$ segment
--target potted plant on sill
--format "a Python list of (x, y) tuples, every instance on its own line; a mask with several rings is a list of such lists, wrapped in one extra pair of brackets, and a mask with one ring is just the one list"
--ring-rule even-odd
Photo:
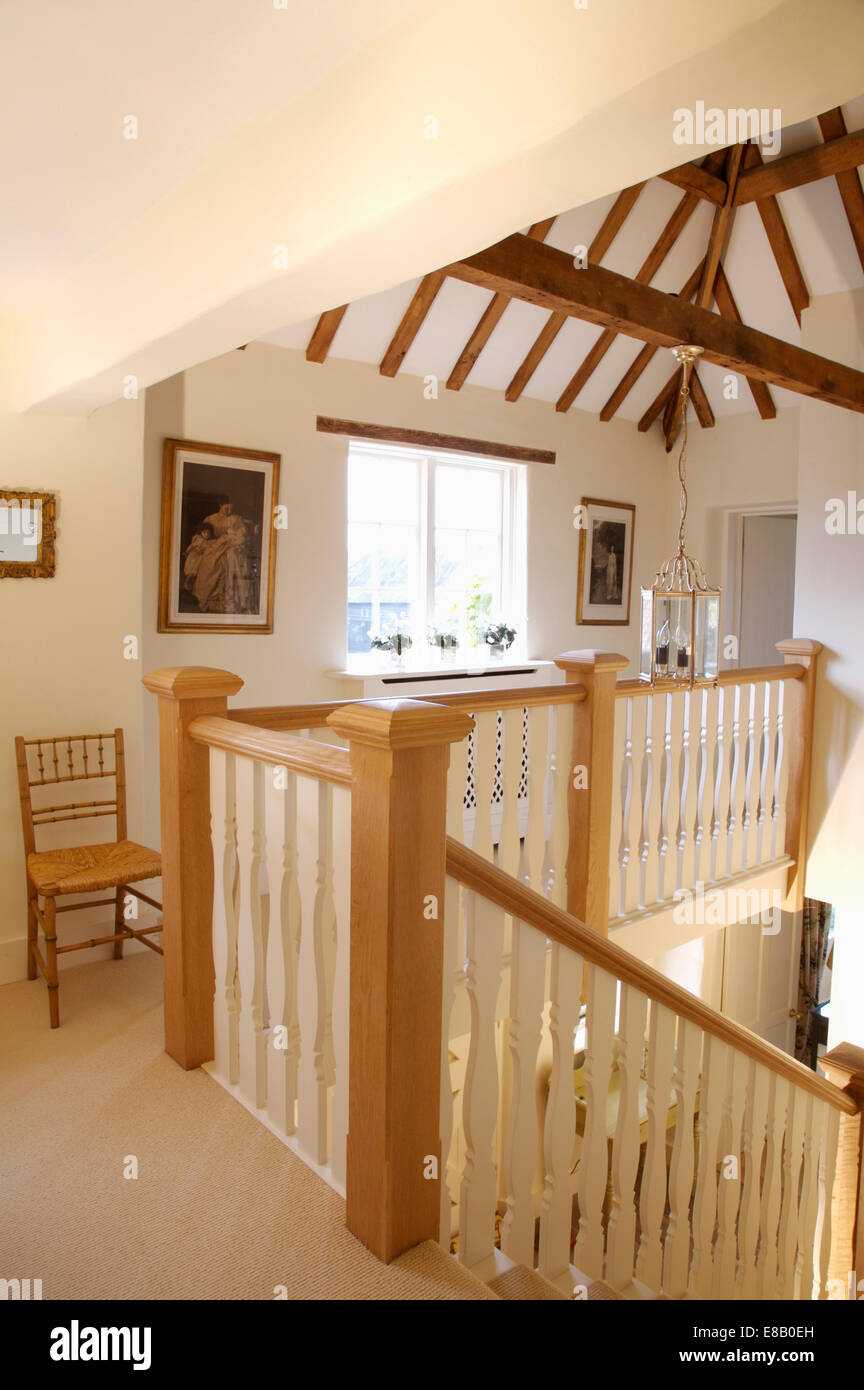
[(454, 660), (459, 644), (459, 638), (455, 633), (434, 628), (429, 631), (427, 639), (429, 646), (437, 650), (441, 659), (450, 662)]
[(511, 647), (516, 637), (516, 630), (503, 621), (495, 624), (490, 624), (485, 630), (484, 639), (489, 648), (492, 657), (499, 660), (503, 658), (505, 651)]
[(400, 670), (405, 666), (405, 654), (413, 645), (413, 639), (409, 634), (397, 630), (386, 636), (375, 635), (370, 636), (370, 649), (377, 650), (390, 653), (392, 665)]

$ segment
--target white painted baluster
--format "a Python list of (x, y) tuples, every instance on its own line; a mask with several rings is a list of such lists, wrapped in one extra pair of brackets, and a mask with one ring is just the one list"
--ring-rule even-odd
[(651, 743), (650, 756), (646, 758), (647, 773), (644, 795), (644, 838), (647, 842), (645, 881), (645, 900), (648, 905), (662, 898), (662, 886), (658, 881), (660, 870), (658, 854), (660, 836), (662, 793), (662, 768), (667, 702), (665, 695), (659, 693), (647, 697), (650, 711), (647, 726), (651, 733)]
[(453, 1204), (448, 1180), (454, 1129), (453, 1107), (454, 1103), (451, 1075), (450, 1026), (458, 974), (454, 967), (458, 954), (462, 909), (461, 898), (462, 890), (458, 881), (449, 876), (446, 879), (443, 930), (442, 1023), (441, 1035), (440, 1128), (441, 1146), (439, 1243), (448, 1253), (451, 1234)]
[(579, 1210), (579, 1227), (574, 1249), (573, 1264), (596, 1280), (603, 1277), (604, 1257), (603, 1215), (609, 1180), (607, 1103), (613, 1055), (617, 982), (614, 976), (590, 963), (587, 968), (586, 1013), (586, 1059), (584, 1073), (586, 1120), (578, 1172), (577, 1191)]
[(332, 793), (333, 905), (336, 925), (336, 957), (332, 1001), (332, 1026), (335, 1072), (335, 1086), (332, 1096), (332, 1133), (330, 1163), (333, 1178), (343, 1190), (346, 1181), (349, 1086), (350, 939), (350, 890), (351, 792), (348, 788), (333, 786)]
[[(568, 804), (569, 790), (573, 777), (573, 763), (572, 758), (574, 719), (574, 705), (557, 705), (555, 711), (556, 723), (554, 753), (554, 783), (552, 831), (551, 841), (552, 851), (551, 859), (554, 877), (549, 895), (552, 901), (566, 909), (567, 897), (566, 870), (569, 847), (569, 819)], [(588, 768), (589, 788), (591, 772)]]
[(824, 1110), (824, 1133), (818, 1149), (819, 1171), (818, 1181), (819, 1187), (818, 1208), (814, 1246), (813, 1299), (826, 1299), (828, 1295), (828, 1267), (831, 1245), (831, 1207), (839, 1134), (840, 1113), (836, 1108), (817, 1102), (817, 1108)]
[(746, 749), (745, 762), (743, 831), (740, 866), (741, 870), (755, 866), (758, 835), (758, 818), (760, 775), (760, 745), (762, 722), (762, 685), (751, 682), (748, 688)]
[(636, 1266), (637, 1278), (655, 1291), (660, 1291), (662, 1274), (662, 1242), (667, 1186), (666, 1151), (667, 1131), (672, 1082), (676, 1021), (674, 1013), (655, 1001), (651, 1001), (647, 1060), (647, 1132), (646, 1153), (640, 1198), (640, 1238)]
[(609, 908), (611, 917), (620, 916), (622, 909), (622, 879), (621, 862), (624, 831), (623, 824), (622, 787), (624, 779), (624, 765), (628, 699), (615, 699), (613, 710), (613, 753), (610, 779), (611, 789), (609, 886)]
[(239, 1023), (239, 1086), (244, 1099), (255, 1108), (262, 1108), (266, 1102), (266, 1055), (267, 1037), (264, 1027), (264, 946), (260, 874), (264, 826), (262, 765), (243, 756), (237, 763), (238, 884), (238, 980), (241, 1008)]
[(698, 744), (696, 754), (695, 781), (694, 828), (692, 883), (706, 882), (710, 872), (710, 833), (713, 737), (714, 733), (714, 714), (716, 703), (716, 692), (706, 687), (694, 693), (694, 717), (698, 715)]
[(674, 879), (674, 868), (670, 871), (672, 860), (670, 853), (670, 841), (672, 833), (670, 829), (673, 801), (672, 789), (675, 773), (675, 761), (673, 757), (673, 741), (676, 709), (678, 702), (668, 690), (663, 697), (664, 707), (663, 730), (663, 748), (660, 772), (661, 789), (658, 840), (658, 876), (657, 901), (662, 902), (672, 897), (675, 886)]
[(496, 1049), (495, 1013), (500, 979), (505, 919), (504, 911), (473, 892), (468, 898), (466, 939), (467, 985), (471, 1018), (471, 1030), (463, 1096), (463, 1123), (466, 1151), (460, 1195), (459, 1232), (459, 1261), (471, 1268), (491, 1255), (493, 1249), (497, 1175), (493, 1158), (493, 1150), (498, 1112), (499, 1082)]
[(669, 1214), (663, 1261), (663, 1292), (674, 1298), (680, 1298), (687, 1289), (690, 1254), (690, 1205), (694, 1176), (694, 1117), (699, 1079), (703, 1037), (697, 1025), (682, 1018), (678, 1021), (678, 1034), (675, 1058), (674, 1085), (676, 1117), (674, 1137), (669, 1172)]
[(481, 712), (477, 718), (475, 732), (474, 784), (475, 788), (476, 816), (472, 847), (475, 852), (491, 861), (493, 857), (492, 802), (495, 780), (495, 764), (497, 741), (497, 710)]
[(758, 1272), (757, 1259), (760, 1229), (761, 1179), (769, 1095), (769, 1081), (771, 1074), (766, 1068), (751, 1060), (747, 1069), (747, 1094), (742, 1132), (743, 1181), (739, 1225), (739, 1249), (741, 1268), (740, 1297), (749, 1300), (757, 1297), (758, 1285)]
[(714, 1036), (706, 1034), (704, 1039), (699, 1111), (697, 1126), (698, 1166), (693, 1211), (693, 1254), (691, 1268), (690, 1291), (701, 1299), (711, 1299), (713, 1283), (714, 1234), (717, 1217), (719, 1148), (725, 1084), (729, 1049)]
[(727, 756), (727, 741), (726, 730), (732, 696), (727, 687), (717, 687), (716, 742), (713, 759), (713, 803), (710, 829), (711, 845), (709, 880), (714, 883), (723, 875), (729, 807), (729, 766)]
[(771, 746), (773, 735), (772, 702), (776, 697), (776, 682), (765, 682), (762, 688), (762, 701), (757, 714), (761, 712), (761, 737), (759, 743), (759, 792), (755, 863), (760, 864), (766, 861), (766, 827), (769, 831), (768, 838), (770, 842), (770, 811), (771, 783), (774, 779), (769, 777), (771, 766)]
[(730, 772), (729, 779), (729, 812), (726, 839), (726, 854), (724, 868), (724, 877), (732, 876), (740, 867), (741, 821), (741, 808), (742, 796), (739, 785), (743, 777), (742, 762), (741, 731), (743, 704), (743, 686), (735, 685), (732, 689), (732, 698), (730, 702), (732, 709), (731, 731), (729, 743)]
[(628, 838), (631, 849), (626, 878), (625, 896), (629, 913), (644, 906), (642, 890), (641, 836), (643, 817), (643, 782), (645, 773), (647, 698), (642, 697), (633, 701), (631, 758), (632, 762), (632, 785), (630, 798)]
[(537, 1062), (545, 994), (546, 938), (534, 928), (514, 918), (513, 922), (507, 1043), (510, 1059), (511, 1089), (507, 1132), (504, 1149), (504, 1169), (506, 1209), (502, 1227), (501, 1249), (509, 1258), (530, 1268), (534, 1266), (535, 1220), (532, 1191), (538, 1152)]
[(296, 869), (296, 776), (284, 767), (265, 767), (265, 810), (267, 826), (266, 862), (269, 891), (269, 909), (267, 943), (267, 978), (270, 1008), (270, 1031), (268, 1043), (268, 1118), (283, 1134), (292, 1135), (296, 1127), (297, 1070), (300, 1051), (300, 1038), (297, 1014), (297, 959), (299, 947), (300, 903)]
[(694, 712), (697, 706), (697, 691), (687, 689), (681, 698), (683, 703), (680, 758), (678, 770), (678, 793), (676, 847), (677, 851), (676, 870), (676, 886), (690, 888), (693, 883), (693, 814), (695, 795), (694, 738), (698, 738), (698, 731), (695, 725)]
[(778, 684), (778, 700), (775, 741), (774, 746), (774, 786), (772, 812), (771, 843), (771, 858), (775, 859), (783, 853), (785, 841), (786, 801), (788, 789), (788, 761), (785, 755), (784, 713), (786, 684), (781, 680)]
[(552, 1281), (563, 1285), (569, 1274), (572, 1221), (572, 1170), (575, 1132), (575, 1101), (573, 1075), (575, 1031), (578, 1023), (583, 979), (582, 957), (553, 941), (550, 954), (549, 1020), (553, 1054), (544, 1132), (545, 1178), (540, 1220), (539, 1271)]
[(522, 773), (523, 741), (523, 709), (504, 710), (503, 719), (501, 757), (502, 817), (497, 858), (498, 867), (514, 877), (518, 877), (521, 852), (518, 801), (518, 796)]
[(329, 1150), (329, 1092), (335, 1081), (335, 1054), (333, 1038), (333, 995), (336, 953), (336, 919), (333, 898), (333, 789), (331, 784), (320, 780), (317, 784), (318, 820), (316, 867), (316, 886), (312, 925), (314, 944), (316, 995), (315, 1029), (313, 1047), (316, 1080), (315, 1095), (315, 1151), (318, 1163), (326, 1164)]
[(789, 1082), (774, 1072), (770, 1073), (766, 1131), (766, 1149), (763, 1186), (761, 1198), (760, 1230), (755, 1299), (766, 1300), (776, 1296), (777, 1286), (779, 1228), (781, 1195), (783, 1138), (785, 1129)]
[(214, 862), (213, 950), (215, 983), (214, 1006), (214, 1058), (216, 1074), (225, 1082), (236, 1084), (238, 1077), (238, 1035), (239, 1003), (236, 980), (237, 960), (237, 908), (235, 892), (236, 870), (235, 755), (211, 747), (211, 816)]
[(617, 1120), (612, 1151), (612, 1205), (608, 1223), (605, 1272), (606, 1281), (620, 1290), (631, 1283), (633, 1275), (636, 1225), (636, 1182), (640, 1150), (639, 1094), (647, 1004), (646, 997), (639, 991), (623, 983), (620, 988), (617, 1069), (620, 1082)]
[(640, 814), (639, 837), (639, 872), (637, 902), (641, 908), (652, 901), (649, 883), (649, 865), (653, 846), (652, 823), (653, 790), (656, 777), (654, 766), (653, 740), (654, 736), (654, 697), (649, 695), (643, 698), (644, 710), (644, 738), (639, 781), (639, 806)]
[(450, 746), (450, 760), (447, 782), (447, 833), (461, 843), (466, 843), (465, 824), (465, 799), (467, 790), (468, 768), (469, 738), (464, 738)]
[(297, 865), (302, 927), (299, 937), (298, 972), (298, 1020), (300, 1035), (300, 1061), (298, 1070), (297, 1137), (298, 1148), (313, 1165), (320, 1162), (318, 1120), (320, 1102), (318, 1093), (320, 1079), (317, 1073), (314, 1044), (317, 1028), (318, 987), (316, 973), (314, 919), (317, 888), (318, 829), (318, 805), (317, 782), (304, 776), (297, 777)]
[(814, 1278), (814, 1249), (818, 1208), (818, 1169), (819, 1151), (824, 1135), (824, 1120), (823, 1107), (816, 1102), (813, 1094), (808, 1092), (805, 1111), (801, 1200), (799, 1211), (799, 1233), (794, 1296), (799, 1300), (811, 1300)]
[(782, 1199), (778, 1237), (779, 1263), (777, 1287), (777, 1297), (786, 1301), (794, 1298), (796, 1261), (799, 1223), (799, 1184), (804, 1134), (805, 1095), (790, 1084), (782, 1166)]
[(535, 706), (528, 709), (529, 730), (528, 741), (528, 819), (519, 876), (541, 895), (545, 893), (545, 884), (543, 878), (546, 844), (544, 801), (548, 760), (549, 718), (549, 706)]
[(620, 774), (621, 820), (621, 831), (618, 849), (619, 879), (617, 899), (619, 916), (626, 916), (631, 905), (628, 901), (629, 880), (633, 863), (638, 851), (632, 840), (631, 812), (634, 800), (633, 747), (633, 713), (634, 701), (631, 696), (624, 699), (625, 717), (623, 755)]
[(718, 1227), (714, 1263), (714, 1298), (731, 1299), (737, 1295), (736, 1283), (738, 1267), (738, 1214), (741, 1196), (742, 1136), (746, 1070), (750, 1061), (745, 1055), (730, 1049), (728, 1060), (721, 1132), (721, 1164), (718, 1199)]

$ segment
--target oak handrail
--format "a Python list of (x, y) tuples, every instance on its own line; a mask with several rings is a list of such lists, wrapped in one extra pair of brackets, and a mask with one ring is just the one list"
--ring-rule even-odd
[[(490, 710), (501, 710), (559, 704), (578, 704), (586, 699), (585, 687), (577, 684), (551, 686), (438, 692), (410, 695), (410, 699), (445, 705), (472, 713)], [(251, 707), (229, 710), (227, 719), (277, 731), (325, 727), (330, 714), (353, 705), (375, 703), (367, 698), (352, 699), (285, 706)]]
[(188, 734), (193, 741), (277, 766), (284, 766), (299, 774), (343, 786), (352, 786), (351, 756), (347, 749), (268, 730), (227, 718), (205, 715), (193, 719), (188, 726)]
[[(719, 672), (716, 678), (716, 685), (723, 687), (752, 683), (799, 679), (807, 674), (807, 668), (802, 665), (790, 663), (766, 666), (736, 669), (726, 669)], [(617, 682), (615, 690), (616, 698), (648, 695), (653, 693), (691, 690), (688, 684), (670, 679), (658, 681), (653, 687), (648, 681), (637, 678), (629, 678)], [(691, 689), (700, 689), (705, 687), (697, 685)], [(705, 683), (709, 689), (711, 683)]]
[(469, 888), (497, 904), (500, 908), (578, 954), (727, 1044), (847, 1114), (857, 1114), (857, 1103), (840, 1089), (739, 1024), (727, 1018), (619, 946), (599, 934), (448, 835), (446, 854), (446, 872)]

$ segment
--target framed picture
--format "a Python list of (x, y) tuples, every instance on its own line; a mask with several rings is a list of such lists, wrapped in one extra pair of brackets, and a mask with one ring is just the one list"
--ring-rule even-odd
[(273, 522), (278, 496), (280, 454), (167, 438), (164, 448), (158, 631), (272, 633), (273, 620), (276, 531)]
[(55, 565), (56, 494), (26, 490), (0, 489), (0, 578), (54, 578)]
[(582, 525), (580, 531), (577, 623), (588, 625), (627, 625), (629, 621), (635, 512), (635, 505), (588, 498), (582, 498)]

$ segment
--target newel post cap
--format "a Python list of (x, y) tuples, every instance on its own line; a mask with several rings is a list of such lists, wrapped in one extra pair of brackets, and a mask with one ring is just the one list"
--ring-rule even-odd
[(808, 660), (816, 657), (823, 649), (823, 644), (813, 639), (799, 638), (787, 638), (775, 643), (776, 650), (793, 662), (802, 662), (808, 665)]
[(411, 699), (385, 699), (376, 701), (357, 701), (336, 710), (327, 718), (327, 724), (338, 734), (351, 742), (382, 749), (398, 750), (453, 743), (464, 739), (474, 727), (474, 721), (469, 715), (448, 706)]
[(864, 1106), (864, 1049), (855, 1045), (844, 1042), (837, 1045), (819, 1059), (819, 1065), (831, 1081), (849, 1093), (858, 1102), (859, 1107)]
[(630, 664), (628, 658), (617, 653), (587, 649), (565, 652), (555, 659), (555, 665), (566, 672), (573, 671), (584, 675), (608, 671), (618, 671), (624, 669)]
[(236, 694), (245, 683), (242, 678), (229, 671), (201, 666), (180, 667), (158, 669), (144, 676), (141, 681), (147, 689), (162, 698), (172, 699), (176, 701), (204, 699)]

